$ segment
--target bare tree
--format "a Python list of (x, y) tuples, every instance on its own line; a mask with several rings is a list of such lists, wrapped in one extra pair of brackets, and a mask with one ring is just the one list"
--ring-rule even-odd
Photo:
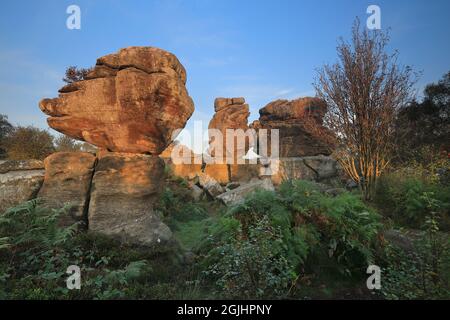
[(387, 54), (385, 50), (389, 39), (388, 34), (378, 30), (370, 31), (366, 29), (361, 30), (359, 21), (357, 18), (352, 29), (352, 39), (351, 44), (341, 39), (337, 47), (338, 61), (335, 65), (326, 65), (318, 70), (314, 85), (318, 96), (326, 101), (329, 109), (325, 119), (325, 125), (334, 133), (337, 140), (335, 155), (345, 171), (360, 187), (366, 200), (370, 200), (378, 178), (390, 162), (394, 145), (394, 124), (398, 109), (412, 98), (412, 89), (417, 77), (410, 67), (400, 67), (397, 62), (398, 53)]

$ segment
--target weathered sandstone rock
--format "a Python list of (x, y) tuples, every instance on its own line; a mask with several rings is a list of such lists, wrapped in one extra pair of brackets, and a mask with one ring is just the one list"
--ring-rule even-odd
[[(245, 102), (245, 98), (217, 98), (215, 101), (215, 113), (209, 124), (208, 129), (216, 129), (221, 131), (223, 136), (223, 156), (222, 163), (224, 163), (227, 156), (233, 156), (233, 164), (236, 164), (238, 155), (244, 156), (248, 147), (248, 139), (243, 140), (244, 143), (239, 149), (238, 144), (238, 140), (235, 136), (233, 143), (233, 150), (226, 150), (227, 142), (226, 129), (241, 129), (245, 132), (248, 128), (249, 106)], [(210, 146), (211, 148), (214, 137), (210, 135)], [(215, 157), (216, 153), (214, 149), (211, 152), (211, 156)]]
[(56, 209), (61, 208), (66, 205), (70, 206), (68, 216), (61, 218), (61, 225), (68, 225), (77, 221), (86, 221), (87, 217), (87, 207), (89, 199), (90, 187), (96, 160), (94, 154), (83, 152), (57, 152), (47, 157), (44, 162), (45, 166), (45, 177), (43, 185), (39, 192), (38, 197), (42, 199), (44, 206)]
[(226, 185), (227, 184), (231, 181), (231, 166), (226, 164), (207, 164), (204, 169), (204, 173), (218, 182), (222, 185)]
[(100, 153), (92, 184), (91, 197), (89, 207), (89, 229), (95, 232), (99, 232), (119, 239), (125, 243), (141, 245), (151, 247), (157, 250), (165, 250), (166, 246), (171, 242), (172, 234), (170, 230), (160, 219), (153, 209), (154, 205), (158, 198), (159, 193), (163, 190), (164, 174), (164, 163), (162, 159), (156, 156), (124, 153), (104, 153)]
[(197, 178), (198, 178), (198, 182), (199, 186), (203, 188), (204, 191), (212, 197), (215, 197), (224, 192), (225, 190), (216, 180), (205, 173), (200, 173)]
[(271, 167), (267, 169), (272, 170), (271, 178), (274, 185), (279, 185), (283, 180), (299, 179), (320, 182), (330, 182), (334, 179), (339, 179), (339, 167), (337, 161), (328, 156), (318, 155), (320, 156), (297, 157), (285, 158), (281, 158), (277, 160), (272, 160)]
[(31, 159), (29, 160), (0, 160), (0, 174), (3, 174), (8, 172), (17, 171), (21, 171), (40, 170), (44, 169), (44, 162), (40, 160)]
[[(215, 136), (210, 134), (210, 153), (213, 158), (220, 161), (213, 163), (208, 163), (205, 167), (204, 172), (216, 180), (223, 185), (233, 181), (249, 181), (253, 178), (258, 177), (258, 165), (254, 164), (250, 164), (248, 160), (243, 160), (242, 157), (245, 156), (250, 146), (250, 141), (249, 137), (244, 136), (239, 140), (243, 143), (238, 146), (238, 138), (234, 137), (232, 142), (233, 150), (227, 150), (227, 129), (242, 130), (241, 133), (245, 133), (248, 129), (249, 106), (245, 102), (245, 98), (215, 98), (215, 113), (209, 124), (208, 129), (217, 129), (222, 133), (223, 139), (222, 159), (219, 159), (219, 155), (216, 151), (214, 145)], [(227, 163), (227, 157), (232, 158), (232, 163)]]
[(270, 179), (264, 179), (260, 180), (254, 180), (249, 182), (234, 189), (228, 191), (217, 196), (217, 199), (221, 200), (225, 204), (228, 206), (237, 204), (242, 203), (247, 195), (253, 192), (258, 189), (273, 191), (274, 187)]
[(204, 169), (204, 173), (211, 177), (221, 184), (221, 185), (225, 185), (231, 182), (247, 182), (255, 178), (259, 178), (259, 164), (250, 164), (234, 164), (230, 165), (226, 164), (207, 164)]
[(243, 183), (248, 182), (254, 179), (259, 177), (260, 168), (260, 164), (252, 164), (246, 163), (248, 164), (240, 164), (230, 165), (230, 182), (241, 182)]
[[(252, 124), (252, 128), (259, 129), (279, 129), (279, 157), (295, 157), (312, 156), (321, 154), (326, 155), (330, 155), (330, 147), (323, 137), (311, 128), (319, 128), (326, 131), (322, 126), (323, 117), (327, 109), (326, 105), (321, 99), (307, 97), (290, 101), (284, 100), (277, 100), (270, 103), (260, 110), (260, 118)], [(268, 141), (270, 142), (270, 132)]]
[(148, 47), (129, 47), (112, 54), (99, 58), (93, 71), (89, 73), (86, 80), (75, 82), (60, 89), (58, 98), (41, 100), (40, 105), (41, 110), (50, 116), (47, 123), (54, 129), (72, 137), (111, 151), (153, 154), (158, 156), (173, 140), (172, 133), (177, 129), (182, 129), (194, 110), (194, 105), (185, 88), (186, 76), (185, 69), (174, 55), (158, 48)]
[(190, 184), (191, 194), (192, 198), (196, 201), (198, 201), (202, 199), (205, 193), (204, 193), (203, 189), (198, 186), (194, 184), (192, 184), (191, 186)]
[(39, 160), (2, 160), (0, 163), (0, 213), (11, 207), (15, 206), (21, 203), (35, 198), (41, 186), (44, 179), (44, 163)]
[(277, 100), (270, 103), (260, 110), (260, 121), (264, 122), (282, 120), (299, 119), (303, 119), (311, 115), (317, 122), (322, 123), (325, 114), (327, 110), (327, 105), (323, 100), (313, 97), (305, 97), (289, 101), (290, 100)]

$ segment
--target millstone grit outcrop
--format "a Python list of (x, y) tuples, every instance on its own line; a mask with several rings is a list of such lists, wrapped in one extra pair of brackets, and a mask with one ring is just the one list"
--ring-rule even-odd
[[(248, 130), (249, 105), (245, 103), (244, 97), (236, 97), (234, 98), (216, 98), (214, 105), (215, 113), (209, 124), (208, 129), (215, 129), (221, 131), (223, 138), (223, 144), (222, 157), (220, 158), (214, 145), (214, 141), (215, 137), (210, 133), (210, 155), (216, 160), (220, 161), (217, 163), (211, 163), (206, 165), (204, 172), (224, 185), (232, 181), (248, 181), (258, 176), (258, 170), (257, 166), (242, 159), (246, 154), (250, 146), (250, 139), (246, 136), (242, 137), (240, 145), (237, 137), (233, 137), (233, 141), (228, 141), (227, 133), (227, 129), (242, 130), (241, 133)], [(234, 146), (231, 150), (227, 150), (227, 144)], [(227, 163), (227, 158), (232, 159), (232, 164)]]
[[(221, 163), (225, 163), (226, 157), (233, 157), (233, 163), (237, 163), (237, 158), (239, 151), (242, 155), (246, 155), (246, 145), (248, 148), (248, 142), (237, 149), (238, 143), (236, 136), (233, 142), (234, 149), (226, 151), (227, 143), (232, 143), (227, 141), (226, 129), (232, 129), (236, 130), (240, 129), (245, 132), (248, 128), (248, 118), (250, 114), (248, 104), (245, 104), (245, 98), (216, 98), (214, 106), (215, 113), (209, 124), (208, 129), (215, 129), (220, 131), (223, 136), (223, 146)], [(211, 156), (216, 157), (217, 150), (212, 149)], [(210, 135), (210, 140), (214, 140), (214, 137)], [(210, 148), (212, 141), (210, 141)]]
[(148, 47), (129, 47), (112, 54), (99, 58), (95, 67), (84, 80), (69, 84), (59, 90), (60, 94), (58, 98), (42, 100), (39, 105), (42, 111), (50, 116), (48, 123), (50, 127), (76, 139), (83, 140), (110, 151), (138, 153), (158, 155), (172, 142), (174, 130), (183, 128), (194, 111), (194, 105), (185, 87), (186, 77), (185, 69), (174, 55), (158, 48)]
[(104, 153), (99, 156), (92, 183), (88, 220), (90, 230), (116, 237), (124, 242), (156, 247), (162, 247), (170, 241), (172, 235), (170, 230), (159, 218), (153, 210), (153, 205), (157, 200), (160, 193), (163, 189), (164, 175), (164, 161), (157, 156), (121, 153)]
[(183, 128), (194, 111), (194, 105), (185, 87), (186, 71), (174, 55), (161, 49), (150, 47), (130, 47), (99, 58), (93, 70), (81, 81), (71, 83), (60, 89), (58, 98), (41, 100), (40, 109), (50, 116), (48, 123), (51, 128), (77, 139), (86, 141), (100, 148), (97, 156), (83, 153), (59, 153), (52, 155), (45, 160), (46, 174), (43, 188), (39, 194), (47, 206), (55, 207), (67, 202), (73, 205), (68, 219), (86, 220), (89, 230), (116, 237), (126, 243), (141, 245), (162, 249), (171, 242), (172, 235), (170, 230), (159, 218), (153, 209), (159, 194), (163, 189), (164, 161), (157, 156), (165, 150), (174, 139), (176, 130)]
[(316, 127), (326, 131), (322, 126), (324, 116), (327, 110), (327, 106), (325, 102), (319, 98), (309, 97), (303, 97), (292, 101), (284, 100), (277, 100), (270, 103), (260, 110), (260, 118), (251, 125), (256, 129), (279, 129), (279, 157), (297, 157), (321, 155), (328, 155), (331, 153), (329, 144), (322, 139), (320, 135), (315, 134), (311, 128)]
[(0, 163), (0, 214), (9, 208), (17, 205), (25, 201), (30, 200), (36, 196), (44, 180), (44, 165), (42, 161), (36, 160), (2, 160)]
[[(186, 89), (186, 71), (174, 55), (161, 49), (150, 47), (129, 47), (99, 58), (94, 68), (80, 81), (73, 82), (61, 88), (57, 98), (42, 100), (39, 105), (42, 111), (48, 115), (48, 126), (73, 138), (88, 142), (100, 148), (96, 155), (89, 153), (55, 153), (45, 160), (45, 179), (39, 193), (45, 206), (56, 208), (70, 203), (71, 209), (64, 219), (64, 224), (84, 220), (90, 231), (103, 233), (130, 244), (142, 245), (164, 251), (173, 241), (172, 233), (154, 208), (164, 187), (165, 165), (171, 168), (173, 174), (187, 178), (195, 199), (215, 198), (228, 205), (241, 202), (248, 193), (260, 188), (270, 190), (284, 179), (298, 178), (326, 182), (336, 178), (338, 170), (336, 162), (328, 156), (331, 148), (310, 128), (325, 130), (322, 124), (327, 107), (321, 99), (307, 97), (291, 101), (279, 100), (270, 103), (260, 110), (260, 119), (248, 126), (249, 108), (244, 98), (216, 98), (214, 105), (215, 113), (207, 128), (221, 131), (223, 139), (223, 159), (211, 163), (211, 159), (217, 158), (217, 145), (213, 145), (214, 137), (210, 134), (210, 154), (197, 155), (186, 147), (173, 143), (176, 133), (184, 127), (194, 110), (194, 105)], [(43, 169), (31, 170), (32, 162), (24, 165), (0, 163), (0, 187), (12, 181), (12, 188), (0, 188), (6, 198), (24, 186), (23, 198), (27, 199), (36, 194), (42, 182)], [(250, 163), (244, 156), (261, 143), (248, 135), (250, 129), (278, 129), (280, 138), (280, 156), (264, 155), (264, 162)], [(237, 146), (237, 137), (232, 137), (234, 149), (227, 151), (227, 128), (247, 132), (243, 145)], [(19, 174), (11, 172), (11, 167), (21, 168)], [(226, 163), (227, 156), (231, 156), (233, 163)], [(0, 208), (11, 205), (0, 202)], [(272, 166), (277, 166), (278, 171), (274, 172)], [(176, 153), (182, 155), (174, 159)]]
[(271, 176), (272, 181), (276, 186), (287, 180), (297, 179), (313, 181), (333, 185), (339, 182), (340, 170), (339, 164), (336, 160), (329, 156), (318, 155), (318, 156), (293, 157), (287, 158), (281, 158), (272, 161), (271, 166), (272, 173)]
[(86, 222), (87, 207), (90, 194), (90, 187), (96, 160), (95, 154), (83, 152), (57, 152), (47, 157), (44, 162), (45, 168), (45, 180), (39, 192), (38, 197), (42, 199), (44, 206), (51, 208), (57, 209), (67, 205), (69, 206), (68, 215), (61, 217), (60, 224), (67, 225), (80, 221)]

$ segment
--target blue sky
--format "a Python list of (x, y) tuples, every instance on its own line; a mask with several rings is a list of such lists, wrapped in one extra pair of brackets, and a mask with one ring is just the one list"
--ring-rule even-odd
[[(391, 28), (391, 47), (399, 50), (401, 63), (410, 65), (423, 73), (417, 86), (419, 91), (429, 82), (437, 81), (450, 67), (450, 0), (414, 1), (408, 0), (374, 1), (343, 0), (339, 1), (235, 0), (150, 0), (144, 1), (122, 0), (63, 0), (17, 1), (1, 2), (0, 23), (0, 113), (7, 114), (13, 124), (32, 125), (47, 128), (45, 115), (40, 112), (37, 102), (44, 97), (54, 97), (61, 86), (65, 68), (70, 65), (85, 67), (93, 66), (98, 57), (131, 45), (156, 46), (174, 53), (186, 68), (188, 75), (187, 88), (195, 103), (196, 110), (189, 126), (196, 120), (209, 121), (212, 115), (214, 97), (244, 96), (250, 105), (251, 120), (258, 118), (258, 110), (270, 101), (280, 98), (288, 99), (314, 94), (312, 84), (316, 68), (336, 61), (336, 46), (338, 37), (348, 38), (353, 20), (358, 15), (364, 24), (368, 16), (365, 9), (371, 4), (380, 5), (382, 29)], [(81, 9), (81, 30), (67, 30), (66, 25), (66, 7), (76, 3)]]

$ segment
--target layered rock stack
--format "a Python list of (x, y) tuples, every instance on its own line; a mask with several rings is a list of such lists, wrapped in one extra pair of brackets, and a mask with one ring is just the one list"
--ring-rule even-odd
[[(279, 129), (279, 159), (272, 161), (271, 165), (273, 170), (272, 178), (273, 184), (278, 184), (287, 179), (303, 179), (321, 182), (333, 182), (332, 180), (337, 178), (339, 169), (336, 161), (330, 157), (332, 147), (329, 143), (321, 134), (326, 133), (327, 129), (323, 127), (323, 119), (327, 109), (327, 105), (323, 100), (313, 97), (304, 97), (292, 101), (284, 100), (277, 100), (268, 104), (259, 111), (260, 115), (259, 120), (255, 121), (251, 126), (257, 130), (262, 129)], [(270, 156), (270, 145), (268, 149)]]
[[(204, 189), (211, 197), (216, 197), (226, 203), (231, 203), (248, 191), (257, 188), (270, 189), (267, 177), (275, 186), (288, 179), (304, 179), (333, 185), (339, 182), (339, 165), (330, 155), (332, 147), (327, 140), (322, 138), (321, 133), (328, 133), (323, 124), (323, 119), (327, 109), (326, 104), (320, 98), (306, 97), (290, 101), (286, 100), (277, 100), (270, 103), (260, 110), (260, 118), (248, 126), (249, 108), (244, 98), (216, 98), (214, 106), (215, 113), (207, 128), (219, 130), (224, 138), (221, 163), (211, 163), (204, 160), (208, 155), (203, 156), (203, 166), (198, 160), (195, 164), (193, 159), (202, 155), (196, 155), (185, 146), (176, 146), (188, 161), (176, 164), (170, 159), (174, 146), (169, 147), (164, 153), (164, 158), (174, 174), (182, 177)], [(240, 129), (244, 131), (254, 128), (257, 134), (260, 129), (267, 129), (267, 147), (268, 154), (261, 156), (255, 165), (246, 160), (243, 164), (237, 164), (238, 158), (249, 151), (250, 146), (247, 139), (242, 150), (235, 148), (228, 155), (226, 150), (227, 138), (226, 133), (227, 129)], [(277, 155), (271, 154), (271, 129), (277, 129), (279, 134), (279, 149)], [(210, 133), (210, 155), (217, 160), (217, 153), (214, 134)], [(255, 151), (261, 154), (262, 141), (257, 141), (257, 148), (253, 145)], [(226, 156), (231, 156), (232, 164), (226, 164)], [(228, 190), (225, 194), (221, 195), (224, 190)], [(236, 138), (233, 145), (237, 144)]]
[[(243, 137), (240, 144), (237, 136), (233, 136), (231, 141), (226, 140), (232, 137), (227, 137), (227, 129), (238, 130), (244, 133), (249, 129), (248, 122), (248, 118), (250, 114), (248, 105), (243, 97), (235, 98), (216, 98), (214, 105), (215, 113), (208, 126), (210, 137), (210, 155), (214, 158), (216, 163), (207, 164), (205, 168), (205, 173), (216, 179), (218, 181), (225, 184), (234, 181), (247, 181), (254, 177), (258, 177), (258, 171), (256, 166), (243, 159), (249, 149), (251, 142), (249, 137)], [(222, 146), (222, 157), (220, 157), (214, 147), (214, 136), (211, 132), (212, 128), (220, 131), (223, 137)], [(231, 150), (227, 150), (227, 144), (234, 146)]]
[(326, 142), (313, 134), (310, 129), (312, 125), (321, 126), (327, 109), (326, 103), (319, 98), (305, 97), (291, 101), (285, 100), (277, 100), (268, 104), (259, 111), (260, 115), (260, 119), (252, 124), (255, 129), (279, 129), (280, 146), (279, 153), (279, 157), (296, 157), (321, 155), (330, 155), (330, 149)]
[(164, 162), (158, 157), (174, 139), (173, 134), (176, 129), (182, 129), (194, 111), (194, 105), (185, 87), (186, 79), (185, 69), (174, 55), (158, 48), (148, 47), (130, 47), (98, 59), (95, 67), (84, 80), (69, 84), (60, 89), (58, 98), (41, 100), (40, 109), (49, 116), (48, 123), (50, 127), (71, 137), (91, 143), (101, 149), (97, 156), (85, 153), (55, 153), (45, 160), (46, 174), (40, 194), (47, 206), (55, 207), (67, 202), (72, 204), (69, 220), (84, 220), (91, 230), (117, 237), (125, 242), (149, 246), (159, 246), (171, 240), (171, 232), (153, 211), (153, 205), (163, 185)]

